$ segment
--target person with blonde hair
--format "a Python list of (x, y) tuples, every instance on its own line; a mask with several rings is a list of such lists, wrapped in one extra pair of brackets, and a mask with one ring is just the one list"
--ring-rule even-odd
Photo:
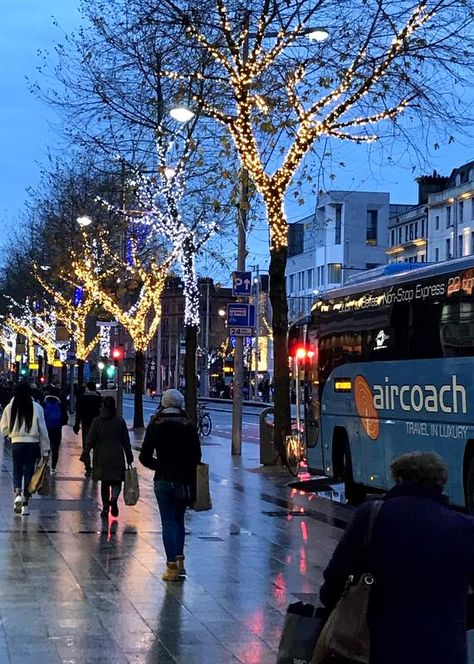
[(443, 491), (448, 479), (447, 469), (441, 457), (432, 452), (411, 452), (397, 458), (390, 464), (395, 485), (382, 499), (383, 503), (375, 519), (370, 547), (365, 545), (373, 501), (368, 501), (358, 508), (324, 573), (324, 582), (320, 591), (320, 599), (325, 607), (332, 610), (341, 596), (349, 576), (371, 571), (375, 580), (369, 603), (368, 620), (370, 635), (371, 664), (467, 664), (466, 620), (468, 591), (474, 585), (474, 518), (450, 509)]

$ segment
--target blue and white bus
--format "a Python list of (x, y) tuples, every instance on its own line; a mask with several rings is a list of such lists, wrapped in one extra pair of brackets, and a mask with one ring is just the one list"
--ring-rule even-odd
[(411, 269), (412, 265), (393, 264), (370, 271), (341, 288), (326, 292), (314, 302), (310, 316), (297, 322), (290, 330), (290, 341), (298, 338), (310, 351), (304, 378), (305, 430), (309, 471), (345, 479), (347, 499), (356, 501), (367, 488), (386, 490), (391, 486), (390, 465), (394, 457), (412, 450), (436, 451), (443, 457), (449, 469), (448, 493), (453, 504), (474, 510), (474, 256), (434, 265), (428, 265)]

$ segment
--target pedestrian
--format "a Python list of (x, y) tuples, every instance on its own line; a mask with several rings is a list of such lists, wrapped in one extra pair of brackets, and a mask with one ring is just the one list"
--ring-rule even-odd
[[(101, 409), (102, 399), (101, 395), (97, 392), (95, 383), (91, 381), (86, 383), (84, 394), (80, 396), (77, 402), (75, 423), (72, 430), (77, 435), (82, 427), (82, 442), (83, 452), (85, 449), (89, 429), (94, 419), (99, 416)], [(92, 469), (91, 470), (90, 456), (84, 454), (80, 456), (83, 460), (85, 468), (85, 476), (90, 478)]]
[(23, 515), (29, 515), (29, 499), (31, 495), (29, 491), (29, 484), (34, 472), (37, 459), (49, 456), (50, 444), (42, 406), (33, 400), (31, 388), (27, 383), (19, 383), (16, 387), (13, 398), (4, 409), (0, 422), (0, 431), (11, 439), (12, 447), (14, 498), (14, 511)]
[(194, 501), (196, 488), (196, 468), (201, 459), (201, 447), (196, 427), (189, 419), (184, 410), (184, 397), (177, 389), (168, 389), (163, 393), (160, 408), (147, 427), (139, 458), (143, 465), (155, 471), (154, 480), (154, 489), (161, 517), (163, 542), (167, 560), (167, 568), (161, 579), (167, 581), (176, 581), (183, 580), (186, 573), (184, 566), (185, 520), (185, 509)]
[(52, 458), (51, 469), (52, 475), (56, 474), (56, 469), (59, 456), (59, 450), (62, 438), (62, 427), (68, 423), (68, 414), (66, 402), (61, 399), (59, 387), (50, 384), (45, 391), (45, 396), (43, 404), (45, 420), (51, 445)]
[(435, 453), (411, 452), (394, 459), (391, 468), (395, 486), (383, 497), (382, 507), (375, 518), (369, 551), (364, 545), (374, 501), (366, 502), (358, 508), (324, 573), (324, 583), (320, 591), (320, 600), (329, 610), (334, 607), (342, 594), (349, 575), (371, 572), (376, 580), (370, 598), (368, 617), (370, 636), (371, 664), (467, 664), (466, 620), (468, 588), (474, 584), (474, 518), (450, 510), (447, 499), (442, 492), (447, 480), (447, 470), (441, 458)]
[(124, 419), (116, 414), (116, 405), (115, 400), (111, 395), (104, 399), (99, 416), (94, 419), (89, 429), (86, 443), (83, 453), (84, 457), (90, 458), (90, 451), (93, 450), (92, 471), (93, 480), (101, 481), (101, 490), (102, 506), (101, 517), (107, 518), (110, 510), (111, 516), (116, 518), (119, 514), (118, 501), (125, 476), (125, 455), (128, 466), (132, 465), (134, 460), (127, 426)]

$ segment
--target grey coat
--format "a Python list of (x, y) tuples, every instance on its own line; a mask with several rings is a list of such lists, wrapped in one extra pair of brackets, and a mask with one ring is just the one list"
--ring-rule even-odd
[(123, 418), (103, 413), (93, 420), (88, 435), (84, 454), (89, 454), (93, 449), (92, 472), (93, 480), (114, 481), (123, 481), (125, 473), (125, 461), (124, 454), (129, 465), (133, 463), (133, 458), (127, 426)]

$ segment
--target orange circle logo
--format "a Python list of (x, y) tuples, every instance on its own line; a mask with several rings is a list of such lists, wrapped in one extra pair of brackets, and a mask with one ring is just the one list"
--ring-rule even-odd
[(354, 382), (354, 392), (356, 408), (360, 418), (363, 427), (369, 438), (375, 440), (379, 437), (380, 427), (378, 413), (373, 404), (373, 395), (370, 387), (364, 376), (357, 375)]

